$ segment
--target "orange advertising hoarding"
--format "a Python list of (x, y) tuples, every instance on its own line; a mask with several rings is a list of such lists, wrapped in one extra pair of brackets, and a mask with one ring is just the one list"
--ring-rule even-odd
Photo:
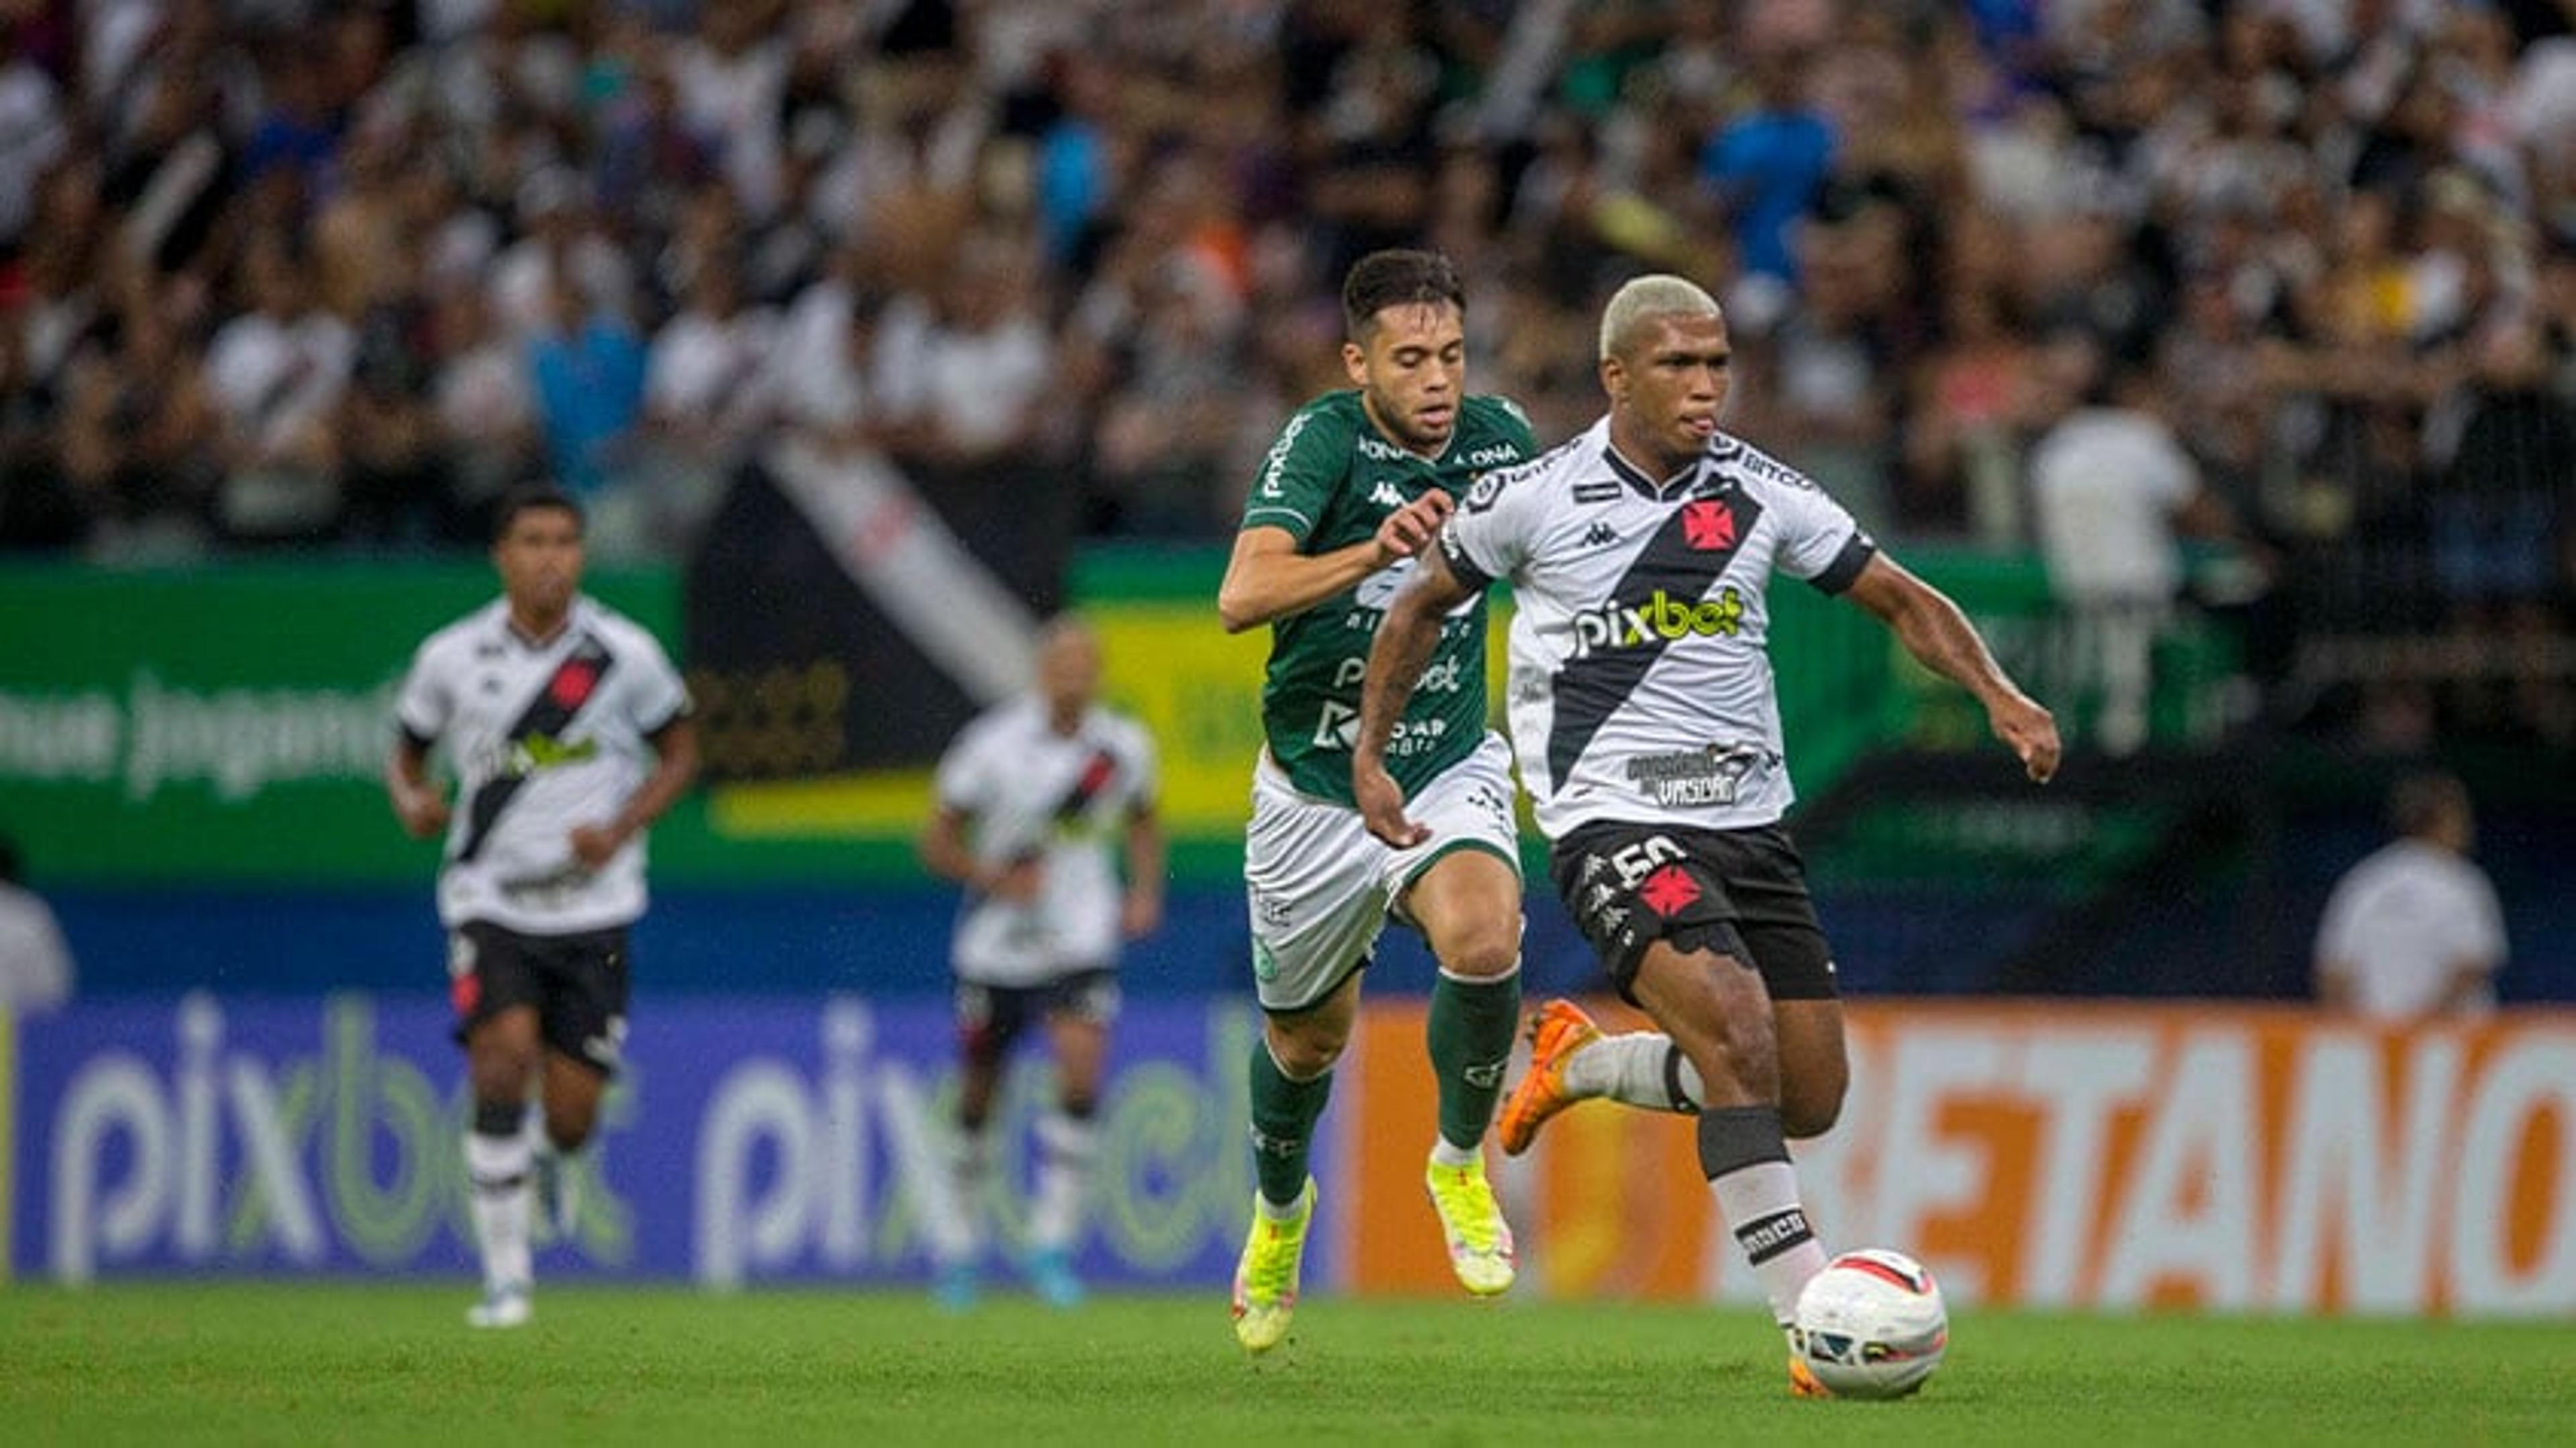
[[(2050, 1307), (2576, 1316), (2576, 1013), (2516, 1014), (2479, 1026), (2384, 1032), (2290, 1008), (1874, 1003), (1851, 1010), (1852, 1085), (1839, 1125), (1795, 1150), (1809, 1211), (1830, 1246), (1893, 1245), (1926, 1259), (1955, 1299)], [(1526, 1159), (1493, 1158), (1530, 1287), (1544, 1295), (1753, 1298), (1754, 1286), (1712, 1209), (1687, 1119), (1595, 1101), (1558, 1116)], [(1349, 1288), (1394, 1293), (1454, 1292), (1420, 1180), (1436, 1117), (1418, 1003), (1372, 1006), (1336, 1094), (1342, 1130), (1325, 1171), (1357, 1188), (1330, 1218)], [(1604, 1005), (1604, 1023), (1643, 1024), (1631, 1011)]]

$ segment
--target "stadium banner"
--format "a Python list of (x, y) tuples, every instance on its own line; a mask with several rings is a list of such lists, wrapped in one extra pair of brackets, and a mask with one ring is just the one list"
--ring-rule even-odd
[[(75, 1282), (122, 1275), (449, 1275), (473, 1271), (460, 1145), (467, 1104), (445, 1001), (433, 996), (234, 999), (199, 993), (175, 1000), (79, 1002), (18, 1028), (14, 1083), (0, 1075), (0, 1141), (15, 1144), (0, 1172), (11, 1264), (20, 1278)], [(723, 1287), (779, 1282), (885, 1284), (927, 1280), (926, 1217), (956, 1211), (945, 1169), (953, 1054), (950, 1009), (937, 998), (889, 1004), (842, 997), (661, 999), (641, 1002), (595, 1143), (579, 1159), (578, 1215), (570, 1236), (540, 1248), (540, 1279), (654, 1278)], [(1242, 1065), (1258, 1024), (1248, 1001), (1132, 1005), (1120, 1022), (1099, 1114), (1099, 1167), (1077, 1268), (1103, 1288), (1222, 1283), (1232, 1270), (1252, 1192)], [(1004, 1282), (1035, 1174), (1035, 1120), (1052, 1093), (1043, 1065), (1025, 1056), (1008, 1077), (994, 1119), (993, 1268)]]
[[(1891, 1246), (1924, 1259), (1954, 1299), (2060, 1309), (2561, 1317), (2576, 1314), (2576, 1013), (2513, 1013), (2477, 1026), (2382, 1031), (2290, 1008), (1871, 1003), (1850, 1011), (1851, 1082), (1841, 1122), (1822, 1139), (1794, 1146), (1807, 1209), (1832, 1247)], [(1686, 1119), (1593, 1101), (1558, 1115), (1523, 1159), (1493, 1158), (1528, 1282), (1545, 1295), (1757, 1300), (1760, 1293), (1713, 1210)], [(1411, 1208), (1436, 1113), (1417, 1005), (1386, 1004), (1368, 1011), (1342, 1096), (1355, 1098), (1357, 1196), (1390, 1206), (1338, 1241), (1358, 1291), (1453, 1292), (1433, 1217)], [(1634, 1012), (1604, 1003), (1603, 1025), (1641, 1026)]]
[[(0, 571), (0, 679), (0, 819), (19, 840), (36, 876), (45, 880), (188, 881), (419, 879), (425, 890), (436, 852), (394, 828), (379, 783), (392, 732), (393, 693), (415, 647), (434, 629), (493, 598), (498, 585), (483, 564), (371, 561), (130, 572), (20, 565)], [(593, 571), (589, 590), (668, 640), (677, 624), (676, 583), (668, 573)]]

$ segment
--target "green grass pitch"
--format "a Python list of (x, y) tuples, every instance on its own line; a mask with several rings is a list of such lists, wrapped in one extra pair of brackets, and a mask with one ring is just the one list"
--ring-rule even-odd
[(12, 1443), (945, 1443), (1004, 1448), (1049, 1444), (1857, 1442), (2165, 1442), (2576, 1443), (2576, 1322), (2501, 1324), (1957, 1313), (1949, 1362), (1918, 1398), (1890, 1404), (1790, 1400), (1778, 1339), (1749, 1308), (1310, 1299), (1285, 1347), (1249, 1361), (1231, 1342), (1221, 1293), (1103, 1299), (1059, 1313), (1006, 1294), (952, 1317), (910, 1294), (770, 1290), (715, 1297), (677, 1289), (541, 1289), (537, 1322), (513, 1333), (477, 1334), (463, 1327), (464, 1285), (225, 1284), (0, 1287), (0, 1438)]

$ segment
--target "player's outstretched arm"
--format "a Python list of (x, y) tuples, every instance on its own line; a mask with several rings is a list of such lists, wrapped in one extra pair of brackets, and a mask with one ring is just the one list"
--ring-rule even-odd
[(1399, 591), (1375, 633), (1365, 675), (1353, 760), (1353, 795), (1369, 830), (1379, 838), (1402, 849), (1422, 842), (1428, 830), (1405, 816), (1405, 793), (1384, 767), (1384, 753), (1438, 642), (1444, 616), (1474, 595), (1456, 576), (1437, 549), (1428, 549), (1412, 579)]
[(1887, 624), (1910, 654), (1929, 668), (1967, 688), (1987, 709), (1991, 731), (2021, 760), (2030, 779), (2044, 783), (2055, 774), (2062, 750), (2052, 713), (2028, 697), (2001, 669), (1975, 628), (1952, 600), (1881, 553), (1872, 557), (1848, 591), (1851, 598)]
[(1432, 489), (1389, 514), (1370, 539), (1322, 554), (1305, 554), (1287, 529), (1265, 526), (1247, 527), (1238, 534), (1218, 598), (1219, 618), (1228, 633), (1239, 633), (1303, 611), (1351, 587), (1394, 562), (1423, 552), (1454, 508), (1451, 497), (1440, 489)]

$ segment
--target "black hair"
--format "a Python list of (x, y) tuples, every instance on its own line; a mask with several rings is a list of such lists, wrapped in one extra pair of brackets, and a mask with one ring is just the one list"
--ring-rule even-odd
[(573, 495), (550, 483), (532, 483), (515, 487), (504, 493), (493, 507), (491, 538), (496, 544), (506, 537), (519, 515), (530, 511), (551, 510), (564, 512), (573, 518), (577, 532), (587, 528), (583, 507)]
[(1353, 264), (1345, 278), (1342, 295), (1347, 337), (1357, 342), (1373, 326), (1378, 313), (1386, 307), (1413, 304), (1454, 306), (1464, 313), (1466, 289), (1452, 260), (1438, 252), (1391, 248), (1370, 253)]

